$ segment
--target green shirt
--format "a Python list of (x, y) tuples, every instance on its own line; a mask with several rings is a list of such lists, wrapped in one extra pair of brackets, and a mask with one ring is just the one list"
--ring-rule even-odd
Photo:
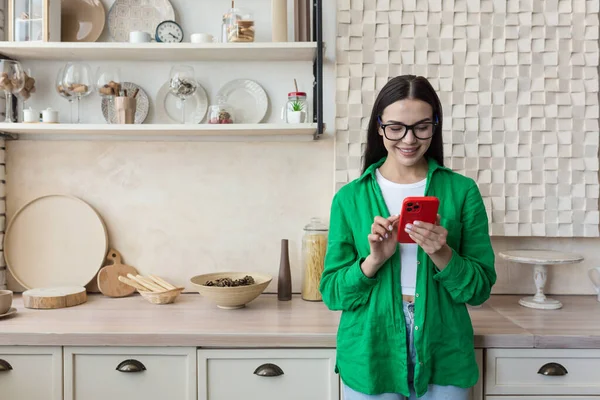
[[(375, 170), (385, 162), (385, 158), (371, 167), (359, 178), (340, 189), (334, 197), (331, 209), (329, 240), (320, 287), (324, 303), (332, 310), (342, 310), (337, 336), (337, 351), (336, 370), (346, 385), (357, 391), (367, 394), (396, 393), (409, 397), (408, 372), (409, 355), (406, 340), (406, 328), (401, 294), (399, 247), (373, 278), (368, 278), (362, 273), (360, 265), (370, 252), (368, 237), (375, 216), (389, 217), (391, 212), (396, 215), (400, 210), (388, 210), (376, 180)], [(447, 243), (454, 252), (447, 267), (440, 272), (425, 252), (418, 246), (417, 261), (418, 267), (415, 298), (415, 322), (414, 339), (417, 355), (414, 380), (415, 392), (419, 397), (426, 393), (428, 384), (451, 385), (467, 388), (477, 383), (478, 369), (475, 358), (473, 329), (466, 305), (480, 305), (488, 299), (496, 277), (494, 266), (495, 257), (488, 232), (488, 221), (482, 197), (474, 181), (437, 164), (430, 158), (425, 195), (438, 197), (440, 201), (439, 211), (442, 225), (448, 230)]]

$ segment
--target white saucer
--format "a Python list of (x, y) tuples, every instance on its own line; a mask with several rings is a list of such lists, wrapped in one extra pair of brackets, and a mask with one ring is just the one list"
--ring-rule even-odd
[(17, 309), (13, 307), (11, 307), (8, 311), (8, 312), (4, 314), (0, 314), (0, 318), (6, 317), (15, 314), (17, 311)]

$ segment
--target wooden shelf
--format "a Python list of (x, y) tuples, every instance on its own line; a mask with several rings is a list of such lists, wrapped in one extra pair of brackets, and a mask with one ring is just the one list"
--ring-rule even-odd
[(89, 43), (69, 42), (0, 42), (0, 54), (19, 60), (93, 61), (91, 60), (109, 61), (229, 61), (233, 60), (246, 61), (313, 61), (316, 56), (317, 43), (313, 42), (296, 42), (274, 43), (270, 42), (209, 44), (175, 43), (146, 43), (138, 44), (115, 42), (93, 42)]
[(83, 138), (95, 136), (115, 138), (144, 138), (161, 137), (166, 139), (173, 138), (216, 137), (263, 137), (308, 136), (314, 135), (317, 128), (316, 124), (225, 124), (221, 125), (205, 124), (137, 124), (124, 125), (108, 124), (56, 124), (34, 123), (0, 123), (0, 132), (18, 136), (23, 139), (42, 139), (57, 136), (64, 138), (74, 137)]

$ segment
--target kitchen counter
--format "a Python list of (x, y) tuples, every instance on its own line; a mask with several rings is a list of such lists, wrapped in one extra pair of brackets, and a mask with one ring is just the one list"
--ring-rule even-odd
[[(95, 294), (89, 295), (87, 303), (75, 307), (55, 310), (34, 310), (24, 308), (20, 294), (16, 294), (12, 305), (19, 310), (14, 316), (0, 320), (0, 345), (120, 346), (188, 346), (213, 347), (335, 347), (337, 327), (340, 313), (329, 311), (321, 302), (306, 302), (295, 296), (291, 302), (278, 302), (276, 295), (268, 294), (259, 297), (244, 309), (234, 310), (222, 310), (197, 294), (183, 294), (171, 305), (152, 305), (138, 295), (117, 299)], [(554, 296), (564, 303), (563, 309), (546, 311), (523, 308), (517, 304), (519, 296), (493, 296), (483, 306), (470, 308), (475, 334), (475, 347), (484, 348), (498, 347), (517, 348), (550, 347), (555, 348), (600, 348), (600, 305), (594, 296)]]

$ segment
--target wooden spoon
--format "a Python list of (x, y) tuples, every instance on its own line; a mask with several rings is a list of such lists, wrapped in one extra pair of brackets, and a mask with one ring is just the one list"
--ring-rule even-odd
[(98, 286), (102, 294), (111, 297), (123, 297), (128, 296), (134, 293), (136, 289), (120, 281), (118, 276), (126, 276), (129, 274), (136, 275), (138, 274), (137, 270), (133, 267), (122, 263), (120, 253), (112, 248), (108, 253), (107, 259), (113, 263), (104, 267), (99, 271), (97, 279)]

